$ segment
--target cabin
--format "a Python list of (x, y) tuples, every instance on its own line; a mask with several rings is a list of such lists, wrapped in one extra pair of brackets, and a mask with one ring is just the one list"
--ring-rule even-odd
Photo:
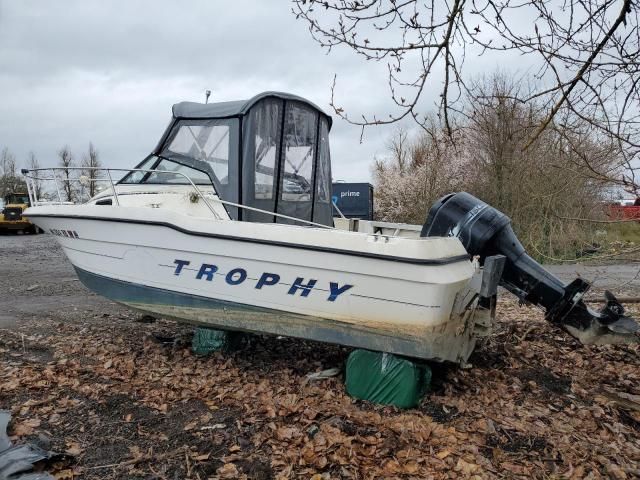
[[(173, 106), (171, 122), (154, 151), (136, 167), (137, 169), (168, 170), (185, 174), (197, 185), (213, 185), (220, 200), (258, 209), (264, 212), (224, 205), (230, 220), (269, 223), (297, 223), (268, 213), (272, 212), (332, 227), (331, 180), (331, 166), (328, 134), (332, 124), (331, 117), (306, 99), (290, 94), (278, 92), (265, 92), (247, 100), (203, 104), (191, 102), (181, 102)], [(117, 183), (122, 184), (178, 184), (188, 182), (182, 175), (171, 175), (148, 172), (130, 172)]]

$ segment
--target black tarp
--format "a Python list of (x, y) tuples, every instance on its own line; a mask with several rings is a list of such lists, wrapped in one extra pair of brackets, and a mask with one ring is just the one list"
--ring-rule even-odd
[(34, 445), (28, 444), (12, 446), (7, 434), (7, 427), (11, 418), (11, 413), (0, 409), (0, 480), (54, 480), (54, 477), (46, 472), (33, 472), (34, 465), (40, 461), (52, 459), (59, 455), (44, 450)]

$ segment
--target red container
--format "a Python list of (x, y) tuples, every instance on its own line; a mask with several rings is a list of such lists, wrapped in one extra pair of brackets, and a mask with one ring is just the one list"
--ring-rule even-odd
[(609, 215), (612, 219), (619, 220), (636, 220), (640, 221), (640, 206), (633, 206), (611, 205), (609, 208)]

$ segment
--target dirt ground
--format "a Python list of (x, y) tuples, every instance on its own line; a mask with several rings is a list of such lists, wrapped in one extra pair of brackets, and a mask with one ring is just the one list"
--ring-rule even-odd
[[(479, 345), (468, 369), (435, 367), (433, 388), (418, 408), (404, 411), (352, 399), (345, 394), (342, 376), (312, 381), (307, 374), (343, 365), (350, 349), (300, 340), (255, 336), (241, 350), (199, 358), (190, 353), (191, 328), (170, 321), (148, 318), (91, 294), (79, 283), (52, 236), (0, 235), (0, 408), (11, 410), (13, 417), (9, 432), (15, 442), (31, 442), (67, 455), (49, 469), (60, 479), (108, 479), (303, 478), (307, 479), (368, 478), (640, 478), (640, 363), (638, 346), (584, 346), (544, 321), (539, 311), (519, 306), (505, 295), (498, 304), (500, 320), (494, 334)], [(615, 288), (625, 295), (639, 295), (638, 266), (599, 267), (598, 288)], [(561, 277), (572, 276), (576, 270), (587, 277), (595, 271), (578, 267), (560, 267)]]

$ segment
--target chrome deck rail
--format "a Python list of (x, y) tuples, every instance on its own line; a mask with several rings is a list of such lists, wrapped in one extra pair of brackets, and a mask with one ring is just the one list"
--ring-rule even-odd
[[(217, 220), (223, 220), (210, 203), (209, 200), (225, 205), (257, 212), (300, 223), (333, 230), (333, 227), (281, 214), (220, 199), (213, 184), (210, 185), (216, 193), (215, 197), (207, 199), (198, 186), (185, 174), (181, 172), (168, 170), (129, 168), (81, 167), (47, 167), (35, 169), (22, 169), (21, 173), (25, 177), (30, 201), (32, 206), (39, 206), (45, 203), (37, 197), (36, 181), (54, 181), (58, 202), (46, 201), (47, 205), (56, 204), (65, 205), (73, 202), (63, 201), (62, 193), (58, 182), (79, 182), (82, 186), (83, 182), (91, 182), (108, 181), (111, 189), (113, 198), (116, 206), (121, 206), (116, 187), (118, 182), (114, 182), (111, 172), (139, 172), (178, 175), (185, 178), (195, 191), (199, 198), (202, 198), (208, 208)], [(83, 175), (77, 178), (60, 178), (55, 172), (67, 172), (71, 170), (85, 172), (90, 170), (96, 172), (105, 172), (105, 177), (87, 177)], [(39, 177), (37, 172), (51, 172), (51, 177)], [(165, 184), (175, 186), (184, 184)]]

